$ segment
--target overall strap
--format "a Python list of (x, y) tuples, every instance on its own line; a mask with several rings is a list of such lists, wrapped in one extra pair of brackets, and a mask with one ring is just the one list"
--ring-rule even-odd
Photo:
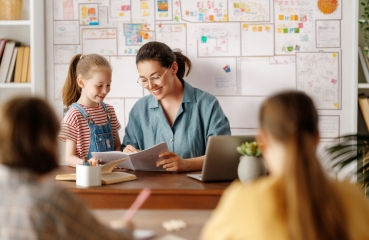
[(90, 116), (81, 105), (77, 103), (74, 103), (70, 106), (76, 108), (81, 113), (85, 119), (88, 119)]
[(110, 119), (110, 113), (107, 107), (104, 102), (101, 102), (101, 104), (103, 107), (105, 112), (106, 112), (108, 119)]

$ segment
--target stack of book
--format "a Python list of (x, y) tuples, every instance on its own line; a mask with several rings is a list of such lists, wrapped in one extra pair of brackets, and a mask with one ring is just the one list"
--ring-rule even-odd
[(30, 46), (21, 46), (20, 42), (8, 39), (0, 39), (0, 83), (21, 82), (31, 82), (30, 75)]

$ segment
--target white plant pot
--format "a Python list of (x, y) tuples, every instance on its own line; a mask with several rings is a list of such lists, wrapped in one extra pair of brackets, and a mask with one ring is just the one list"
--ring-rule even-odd
[(261, 157), (247, 156), (240, 156), (240, 161), (238, 167), (238, 175), (239, 179), (242, 183), (246, 183), (266, 174), (266, 169), (263, 162)]

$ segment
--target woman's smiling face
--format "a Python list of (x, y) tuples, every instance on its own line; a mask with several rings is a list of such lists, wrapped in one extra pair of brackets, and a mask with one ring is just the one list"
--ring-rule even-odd
[[(158, 100), (165, 98), (171, 91), (174, 79), (174, 75), (175, 76), (171, 70), (171, 66), (166, 67), (162, 67), (158, 61), (148, 60), (137, 63), (137, 67), (139, 75), (139, 83), (144, 87)], [(144, 84), (148, 84), (147, 86)]]

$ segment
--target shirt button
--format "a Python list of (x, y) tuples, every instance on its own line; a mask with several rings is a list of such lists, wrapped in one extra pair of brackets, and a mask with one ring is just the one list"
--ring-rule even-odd
[(170, 138), (170, 142), (173, 142), (174, 141), (173, 137), (171, 140)]

